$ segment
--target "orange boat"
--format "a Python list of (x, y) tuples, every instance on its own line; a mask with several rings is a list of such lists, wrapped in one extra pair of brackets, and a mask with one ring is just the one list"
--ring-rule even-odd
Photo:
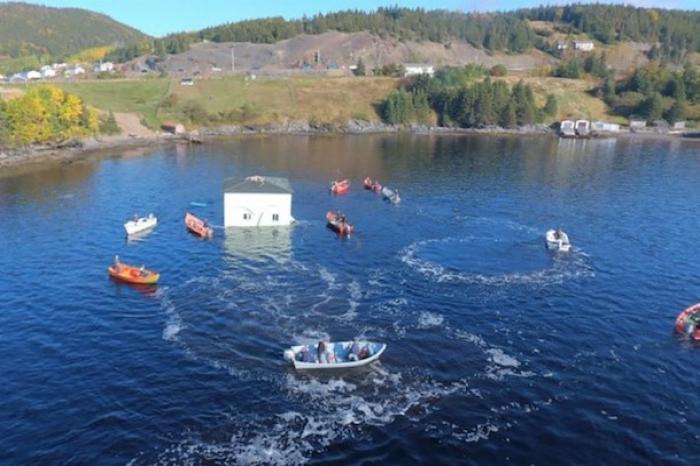
[(375, 192), (380, 192), (382, 189), (382, 185), (378, 182), (375, 180), (373, 181), (370, 177), (366, 177), (364, 180), (364, 185), (365, 189)]
[(330, 228), (342, 236), (346, 235), (350, 235), (354, 229), (353, 225), (348, 222), (344, 214), (337, 212), (329, 211), (326, 215), (329, 229)]
[(685, 335), (694, 340), (700, 341), (700, 303), (689, 307), (679, 314), (676, 320), (675, 328), (678, 333)]
[(345, 180), (331, 182), (330, 187), (330, 191), (335, 194), (341, 194), (345, 193), (349, 190), (350, 184), (350, 179), (343, 179)]
[(210, 227), (207, 222), (203, 221), (195, 216), (188, 212), (185, 217), (185, 224), (189, 231), (203, 238), (212, 238), (213, 234), (213, 228)]
[(144, 285), (153, 285), (157, 283), (160, 277), (159, 273), (148, 270), (143, 267), (136, 267), (129, 265), (120, 263), (117, 257), (115, 259), (115, 263), (108, 268), (109, 276), (128, 283)]

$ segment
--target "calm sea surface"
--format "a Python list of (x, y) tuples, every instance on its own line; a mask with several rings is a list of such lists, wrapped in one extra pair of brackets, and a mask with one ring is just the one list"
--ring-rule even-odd
[[(666, 141), (595, 140), (571, 141), (542, 138), (390, 136), (256, 137), (194, 147), (182, 146), (59, 165), (0, 178), (0, 266), (4, 273), (0, 285), (0, 464), (48, 464), (383, 464), (700, 464), (700, 348), (673, 336), (673, 321), (680, 310), (700, 300), (700, 144)], [(182, 217), (188, 209), (218, 225), (222, 223), (222, 179), (256, 174), (288, 177), (294, 188), (294, 227), (255, 231), (216, 231), (213, 241), (200, 241), (185, 231)], [(355, 371), (325, 374), (294, 373), (282, 360), (282, 350), (293, 343), (361, 336), (389, 344), (379, 364)], [(153, 292), (116, 283), (107, 278), (106, 268), (116, 253), (127, 263), (144, 264), (161, 272), (161, 283)], [(158, 215), (158, 229), (141, 241), (126, 242), (122, 225), (134, 212)], [(548, 254), (543, 245), (544, 230), (560, 225), (568, 232), (575, 247), (569, 255)], [(325, 228), (324, 214), (330, 208), (344, 211), (356, 227), (356, 235), (344, 241)], [(402, 191), (403, 203), (393, 207), (360, 187), (366, 174)], [(351, 177), (350, 194), (332, 198), (326, 190), (329, 179)]]

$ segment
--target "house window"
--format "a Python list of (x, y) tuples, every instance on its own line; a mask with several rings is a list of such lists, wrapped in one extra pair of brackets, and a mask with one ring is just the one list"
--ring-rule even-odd
[(279, 220), (279, 215), (277, 214), (273, 214), (272, 217), (272, 219), (274, 222), (278, 222)]
[(243, 215), (243, 219), (245, 220), (249, 220), (251, 219), (251, 215), (247, 213), (244, 213)]

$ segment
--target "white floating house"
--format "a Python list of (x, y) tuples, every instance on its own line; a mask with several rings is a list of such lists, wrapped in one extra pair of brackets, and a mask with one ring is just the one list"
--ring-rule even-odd
[(283, 178), (256, 176), (251, 176), (242, 181), (226, 180), (224, 184), (224, 227), (246, 227), (283, 226), (291, 224), (294, 220), (291, 214), (292, 198), (293, 191), (287, 179)]

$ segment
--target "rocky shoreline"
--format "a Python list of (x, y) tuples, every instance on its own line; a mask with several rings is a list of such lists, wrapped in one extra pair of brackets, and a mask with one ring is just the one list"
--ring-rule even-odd
[[(238, 125), (206, 127), (181, 135), (174, 135), (162, 133), (149, 137), (117, 136), (70, 141), (62, 144), (50, 146), (34, 146), (29, 148), (6, 150), (0, 149), (0, 172), (11, 167), (24, 166), (53, 161), (63, 161), (95, 155), (113, 155), (113, 151), (152, 147), (159, 145), (186, 142), (205, 142), (219, 138), (250, 135), (332, 135), (345, 134), (350, 135), (403, 133), (421, 135), (445, 135), (474, 134), (507, 135), (532, 135), (557, 137), (557, 131), (545, 125), (535, 125), (509, 129), (495, 126), (482, 128), (463, 128), (441, 127), (417, 124), (409, 126), (391, 125), (379, 122), (371, 122), (360, 120), (350, 120), (344, 124), (317, 123), (306, 121), (293, 121), (282, 124), (275, 124), (264, 126)], [(612, 137), (621, 137), (679, 139), (684, 135), (676, 134), (653, 134), (624, 132), (608, 135)]]

